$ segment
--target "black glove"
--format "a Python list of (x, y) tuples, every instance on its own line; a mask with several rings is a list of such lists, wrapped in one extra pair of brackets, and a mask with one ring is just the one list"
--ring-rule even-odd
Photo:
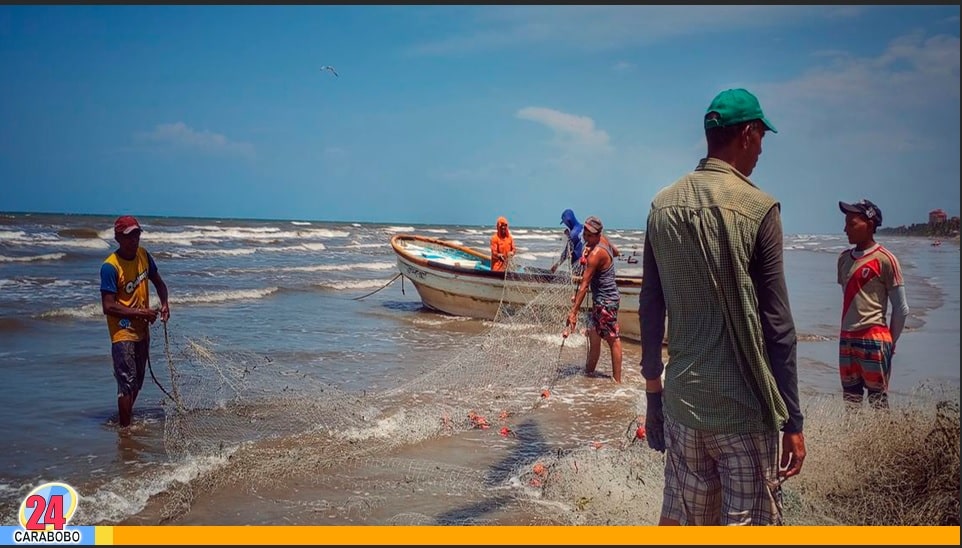
[(665, 452), (664, 418), (661, 392), (646, 392), (647, 406), (645, 422), (645, 432), (649, 447), (660, 452)]

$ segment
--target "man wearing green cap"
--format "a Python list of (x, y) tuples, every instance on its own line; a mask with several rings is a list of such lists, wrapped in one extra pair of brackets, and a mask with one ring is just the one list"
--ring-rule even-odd
[[(646, 381), (646, 430), (649, 447), (667, 452), (663, 506), (659, 523), (701, 525), (782, 524), (780, 482), (800, 472), (805, 455), (796, 373), (796, 337), (784, 276), (780, 204), (749, 180), (762, 150), (762, 141), (767, 131), (776, 132), (753, 94), (743, 89), (730, 89), (717, 94), (704, 115), (707, 155), (692, 172), (655, 194), (647, 220), (643, 262), (645, 279), (641, 290), (639, 315), (642, 337), (641, 369)], [(663, 365), (661, 345), (667, 312), (669, 364)]]

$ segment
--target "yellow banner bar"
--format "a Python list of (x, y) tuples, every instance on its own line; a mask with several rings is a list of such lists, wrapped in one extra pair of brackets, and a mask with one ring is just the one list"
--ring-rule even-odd
[(305, 545), (451, 545), (683, 545), (687, 544), (736, 545), (959, 545), (960, 541), (960, 527), (918, 526), (912, 527), (800, 526), (774, 527), (665, 527), (641, 526), (204, 526), (97, 526), (96, 531), (96, 544), (141, 545)]

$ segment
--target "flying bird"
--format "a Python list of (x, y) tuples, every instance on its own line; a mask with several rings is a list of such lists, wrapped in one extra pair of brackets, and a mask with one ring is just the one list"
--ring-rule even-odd
[(320, 70), (327, 70), (331, 72), (336, 77), (340, 77), (334, 68), (334, 67), (325, 65), (327, 66), (321, 66)]

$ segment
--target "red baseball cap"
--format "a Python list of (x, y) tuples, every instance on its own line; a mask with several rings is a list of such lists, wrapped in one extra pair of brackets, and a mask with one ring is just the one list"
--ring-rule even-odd
[(142, 230), (137, 220), (137, 219), (132, 216), (127, 215), (117, 218), (114, 224), (114, 229), (116, 234), (129, 234), (136, 230)]

